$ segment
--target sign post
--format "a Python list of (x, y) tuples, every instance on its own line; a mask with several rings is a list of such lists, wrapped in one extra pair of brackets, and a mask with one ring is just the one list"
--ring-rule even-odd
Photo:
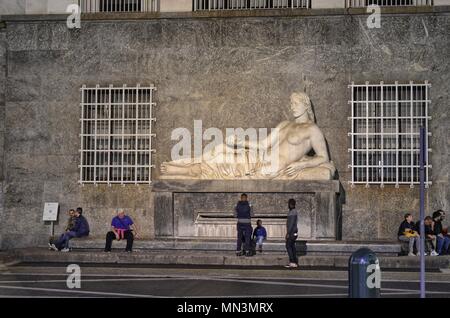
[(425, 289), (425, 229), (424, 223), (425, 213), (424, 208), (425, 186), (425, 175), (426, 153), (427, 149), (425, 131), (425, 127), (420, 127), (420, 176), (420, 252), (420, 298), (426, 298)]
[(59, 203), (50, 203), (46, 202), (44, 206), (43, 221), (46, 222), (51, 222), (51, 236), (55, 235), (54, 234), (54, 222), (57, 221), (58, 217)]

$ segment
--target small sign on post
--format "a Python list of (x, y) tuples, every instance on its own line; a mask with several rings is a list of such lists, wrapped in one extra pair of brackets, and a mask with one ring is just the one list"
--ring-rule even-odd
[(43, 220), (44, 222), (48, 221), (51, 222), (51, 234), (53, 237), (54, 233), (54, 222), (57, 221), (58, 217), (59, 203), (50, 203), (46, 202), (44, 206)]

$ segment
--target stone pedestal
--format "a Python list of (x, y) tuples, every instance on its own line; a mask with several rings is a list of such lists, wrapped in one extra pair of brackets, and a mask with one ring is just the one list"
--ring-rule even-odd
[(171, 180), (160, 180), (153, 183), (155, 223), (155, 237), (206, 239), (215, 238), (231, 239), (236, 237), (236, 220), (233, 216), (234, 208), (242, 193), (247, 193), (254, 210), (255, 216), (253, 223), (258, 219), (262, 220), (270, 238), (275, 239), (282, 239), (285, 234), (285, 227), (287, 211), (287, 203), (290, 198), (296, 199), (299, 212), (299, 235), (301, 239), (314, 240), (326, 239), (336, 240), (339, 232), (338, 227), (338, 213), (341, 209), (337, 206), (339, 191), (339, 181), (280, 181), (258, 180), (245, 181)]

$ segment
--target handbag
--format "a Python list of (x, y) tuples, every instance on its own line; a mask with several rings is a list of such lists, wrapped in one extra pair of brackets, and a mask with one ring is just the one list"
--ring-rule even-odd
[[(127, 225), (124, 224), (120, 218), (118, 218), (119, 222), (121, 223), (124, 228), (127, 228)], [(135, 230), (132, 230), (128, 225), (128, 230), (126, 231), (130, 231), (132, 233), (133, 237), (135, 236), (134, 231)]]
[(414, 237), (418, 236), (418, 232), (411, 229), (406, 229), (404, 233), (404, 234), (407, 238)]

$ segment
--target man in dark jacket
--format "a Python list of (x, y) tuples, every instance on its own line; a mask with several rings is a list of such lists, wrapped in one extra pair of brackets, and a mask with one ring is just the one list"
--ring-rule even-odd
[(442, 221), (444, 218), (444, 211), (440, 210), (438, 210), (433, 213), (432, 217), (434, 222), (434, 234), (436, 235), (437, 245), (437, 253), (440, 255), (445, 255), (450, 252), (449, 250), (450, 244), (450, 237), (444, 234), (443, 230)]
[(286, 225), (287, 229), (286, 240), (286, 247), (289, 257), (289, 264), (284, 267), (291, 268), (298, 268), (298, 260), (295, 243), (297, 239), (298, 235), (298, 228), (297, 224), (298, 220), (298, 212), (296, 209), (296, 202), (294, 199), (290, 199), (288, 203), (289, 211), (287, 217), (287, 221)]
[(247, 200), (247, 196), (245, 193), (241, 195), (241, 199), (238, 203), (235, 209), (235, 216), (238, 220), (237, 225), (237, 242), (236, 255), (241, 257), (242, 253), (241, 252), (242, 242), (244, 239), (244, 252), (246, 256), (252, 256), (251, 249), (251, 238), (253, 230), (251, 224), (251, 218), (253, 215), (253, 211), (251, 206)]
[[(438, 254), (435, 249), (436, 247), (436, 236), (434, 233), (433, 224), (433, 220), (431, 216), (426, 216), (424, 220), (425, 238), (425, 243), (426, 251), (425, 256), (428, 252), (431, 256), (437, 256)], [(421, 235), (420, 228), (420, 221), (417, 221), (415, 226), (419, 234), (420, 235)]]
[(71, 238), (77, 237), (81, 237), (88, 236), (90, 231), (89, 225), (86, 219), (82, 214), (82, 208), (78, 208), (75, 212), (75, 218), (76, 216), (75, 224), (72, 230), (67, 231), (63, 234), (60, 237), (55, 244), (52, 244), (51, 248), (56, 251), (68, 252), (70, 251), (69, 246), (69, 242)]

